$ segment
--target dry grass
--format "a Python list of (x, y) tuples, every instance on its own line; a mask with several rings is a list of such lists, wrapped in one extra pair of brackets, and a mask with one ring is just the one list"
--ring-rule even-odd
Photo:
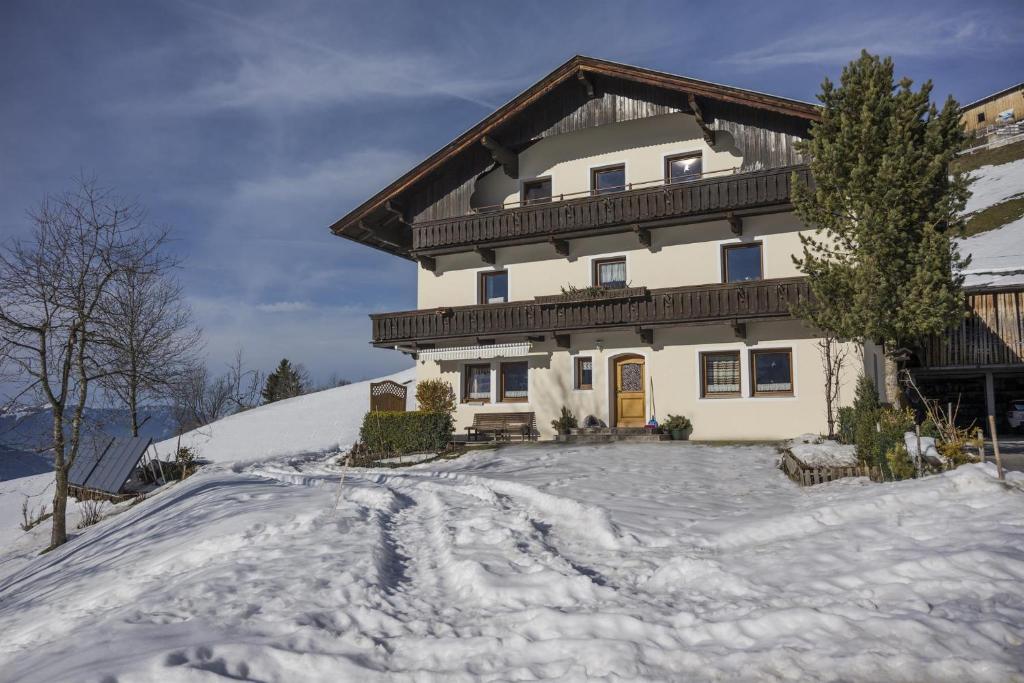
[(953, 170), (968, 172), (986, 165), (998, 165), (1024, 158), (1024, 142), (1018, 142), (1012, 144), (985, 150), (958, 157), (952, 164)]
[(967, 221), (964, 232), (964, 236), (971, 236), (1002, 227), (1024, 216), (1024, 195), (989, 207), (970, 216)]

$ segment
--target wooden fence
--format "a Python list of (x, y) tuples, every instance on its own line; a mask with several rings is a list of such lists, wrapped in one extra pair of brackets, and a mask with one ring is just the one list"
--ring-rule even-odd
[(406, 411), (407, 395), (408, 387), (391, 380), (371, 383), (370, 388), (370, 411), (383, 411), (402, 412)]
[(869, 467), (864, 465), (829, 467), (814, 467), (806, 465), (800, 461), (788, 451), (784, 451), (782, 457), (782, 468), (789, 478), (801, 486), (809, 486), (848, 477), (868, 476), (872, 475)]
[(943, 335), (930, 338), (923, 344), (922, 365), (929, 368), (969, 367), (1000, 365), (1024, 365), (1024, 288), (1013, 290), (986, 292), (969, 292), (966, 298), (970, 313), (960, 324)]

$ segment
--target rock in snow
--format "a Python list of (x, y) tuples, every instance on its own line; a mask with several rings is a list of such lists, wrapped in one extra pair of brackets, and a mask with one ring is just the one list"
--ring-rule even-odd
[[(999, 483), (988, 465), (972, 465), (938, 476), (880, 486), (856, 478), (800, 489), (774, 467), (774, 448), (671, 443), (584, 446), (515, 446), (397, 470), (348, 470), (342, 490), (335, 457), (279, 460), (241, 466), (216, 465), (96, 526), (65, 546), (10, 573), (0, 556), (0, 669), (4, 679), (22, 681), (129, 681), (626, 680), (1024, 681), (1024, 474)], [(292, 429), (287, 421), (272, 421), (281, 433)]]

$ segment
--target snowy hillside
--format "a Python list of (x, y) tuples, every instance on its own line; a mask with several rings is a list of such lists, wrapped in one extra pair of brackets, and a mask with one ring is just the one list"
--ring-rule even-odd
[[(182, 436), (181, 444), (195, 448), (201, 459), (212, 462), (256, 461), (269, 458), (322, 453), (347, 449), (357, 440), (362, 419), (369, 407), (369, 388), (371, 381), (390, 379), (408, 386), (408, 406), (413, 408), (415, 391), (414, 370), (410, 369), (387, 377), (326, 390), (261, 406), (221, 420)], [(164, 457), (172, 453), (177, 443), (175, 438), (157, 444), (157, 450)]]
[(714, 447), (666, 443), (566, 448), (555, 446), (514, 447), (401, 470), (350, 470), (339, 498), (339, 474), (331, 459), (207, 470), (88, 531), (78, 539), (7, 576), (0, 561), (0, 667), (4, 679), (22, 681), (130, 681), (627, 680), (1024, 681), (1024, 476), (1011, 473), (1008, 485), (995, 480), (992, 466), (975, 465), (923, 480), (876, 486), (854, 478), (800, 490), (774, 467), (775, 453), (768, 447)]
[[(1024, 218), (1018, 218), (996, 229), (984, 232), (958, 241), (961, 253), (972, 255), (972, 261), (965, 273), (965, 287), (997, 287), (1017, 285), (1024, 285)], [(1004, 164), (983, 166), (971, 172), (973, 180), (971, 187), (972, 195), (966, 207), (967, 213), (973, 214), (1024, 196), (1024, 159), (1018, 159)]]

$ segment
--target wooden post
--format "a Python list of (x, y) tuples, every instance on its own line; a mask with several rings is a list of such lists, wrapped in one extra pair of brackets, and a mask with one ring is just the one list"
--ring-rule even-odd
[(993, 446), (997, 471), (998, 480), (1006, 480), (1002, 466), (997, 434), (996, 431), (994, 415), (990, 414), (988, 418)]
[(920, 424), (915, 425), (916, 439), (916, 456), (914, 460), (918, 479), (922, 477), (922, 467), (923, 455), (921, 441), (921, 435)]
[(985, 454), (984, 437), (983, 429), (979, 426), (977, 429), (977, 436), (979, 444), (979, 461), (983, 463), (985, 462), (986, 458)]

